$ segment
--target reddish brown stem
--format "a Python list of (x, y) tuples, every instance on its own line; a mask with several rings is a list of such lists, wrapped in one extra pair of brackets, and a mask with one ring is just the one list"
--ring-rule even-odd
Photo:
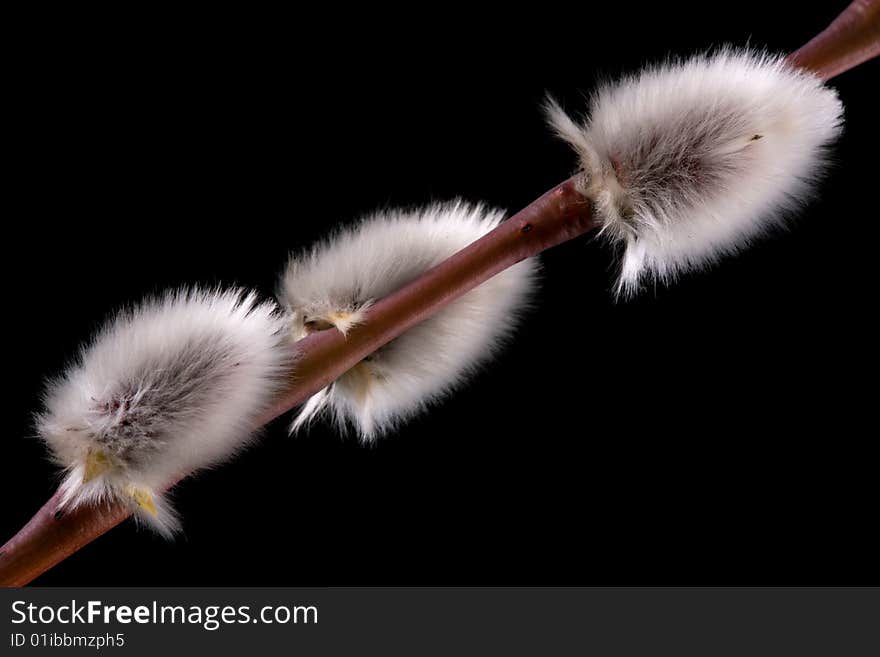
[[(364, 322), (344, 335), (334, 329), (314, 333), (292, 347), (297, 353), (295, 378), (259, 424), (265, 423), (299, 405), (374, 351), (509, 266), (586, 232), (596, 226), (589, 205), (576, 189), (576, 179), (572, 178), (553, 189), (485, 236), (403, 288), (374, 304), (368, 311)], [(60, 493), (56, 493), (23, 529), (0, 550), (0, 585), (19, 586), (26, 584), (77, 550), (115, 526), (131, 514), (120, 505), (107, 505), (101, 508), (85, 507), (67, 513), (60, 511)]]
[[(502, 270), (524, 259), (595, 228), (589, 206), (576, 190), (575, 179), (570, 179), (547, 193), (492, 232), (405, 287), (373, 305), (364, 323), (344, 336), (335, 329), (316, 333), (294, 345), (298, 355), (295, 379), (260, 423), (265, 423), (302, 403), (372, 352)], [(24, 585), (128, 517), (128, 511), (118, 506), (89, 507), (66, 513), (59, 511), (60, 496), (57, 492), (25, 527), (0, 550), (0, 585)], [(878, 55), (880, 48), (879, 0), (855, 0), (827, 29), (788, 58), (793, 64), (812, 71), (826, 80)]]
[(827, 28), (794, 53), (789, 56), (789, 61), (799, 67), (810, 70), (824, 80), (828, 80), (868, 60), (880, 55), (880, 0), (854, 0)]
[(369, 354), (499, 272), (522, 260), (584, 233), (596, 226), (587, 202), (576, 189), (576, 179), (572, 178), (545, 194), (491, 232), (404, 287), (372, 305), (366, 314), (364, 323), (344, 335), (335, 330), (320, 331), (297, 343), (304, 350), (296, 365), (296, 380), (268, 416), (275, 417), (303, 402), (310, 396), (333, 381)]
[(81, 507), (73, 511), (64, 511), (60, 509), (61, 493), (59, 489), (19, 532), (0, 549), (0, 586), (23, 586), (41, 574), (112, 528), (131, 514), (125, 507), (117, 505), (105, 505), (101, 507)]

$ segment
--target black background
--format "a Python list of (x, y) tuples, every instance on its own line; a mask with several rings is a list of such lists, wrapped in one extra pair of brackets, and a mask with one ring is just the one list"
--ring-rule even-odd
[[(44, 585), (876, 584), (875, 273), (878, 64), (872, 62), (833, 81), (846, 106), (847, 125), (831, 176), (791, 228), (718, 267), (622, 304), (612, 301), (613, 253), (598, 241), (582, 238), (545, 254), (541, 300), (504, 354), (449, 401), (370, 449), (323, 426), (289, 439), (285, 420), (272, 424), (259, 445), (234, 462), (183, 483), (173, 496), (184, 517), (185, 535), (170, 544), (126, 522), (36, 581)], [(413, 4), (409, 8), (354, 10), (341, 5), (286, 14), (242, 15), (213, 8), (203, 15), (40, 15), (20, 22), (5, 96), (8, 192), (4, 223), (6, 434), (0, 454), (0, 533), (11, 536), (53, 492), (56, 475), (31, 427), (45, 376), (55, 374), (109, 313), (152, 292), (188, 283), (239, 283), (271, 294), (287, 253), (382, 205), (409, 205), (459, 196), (517, 210), (571, 173), (575, 158), (545, 130), (538, 106), (547, 90), (575, 109), (595, 82), (673, 53), (686, 54), (725, 42), (792, 51), (825, 26), (846, 3), (601, 3), (541, 3), (519, 8)]]

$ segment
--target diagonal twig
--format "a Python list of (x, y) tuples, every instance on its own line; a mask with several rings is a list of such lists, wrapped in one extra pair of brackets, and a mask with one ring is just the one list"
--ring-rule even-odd
[[(335, 329), (316, 332), (292, 346), (296, 353), (295, 376), (259, 424), (264, 424), (299, 405), (377, 349), (507, 267), (598, 227), (588, 202), (577, 190), (577, 175), (549, 191), (487, 235), (370, 308), (363, 323), (349, 331), (345, 337)], [(125, 506), (109, 504), (61, 511), (61, 495), (57, 492), (14, 537), (0, 549), (0, 586), (23, 586), (90, 542), (105, 533), (131, 514)], [(829, 27), (787, 58), (789, 62), (827, 80), (880, 54), (880, 0), (854, 0)]]

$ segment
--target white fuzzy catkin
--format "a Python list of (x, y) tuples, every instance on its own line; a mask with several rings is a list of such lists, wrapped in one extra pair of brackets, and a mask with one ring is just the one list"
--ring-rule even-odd
[[(535, 285), (538, 262), (533, 259), (519, 263), (479, 286), (430, 318), (393, 340), (318, 394), (301, 409), (292, 431), (319, 415), (328, 414), (343, 431), (351, 423), (367, 442), (414, 414), (449, 391), (497, 350), (514, 327)], [(309, 252), (291, 258), (278, 295), (289, 312), (293, 339), (299, 339), (314, 330), (335, 327), (344, 332), (356, 325), (372, 302), (396, 290), (495, 228), (503, 218), (502, 212), (460, 202), (435, 205), (412, 212), (393, 210), (372, 215), (353, 227), (341, 231)]]
[(223, 291), (187, 290), (174, 292), (118, 315), (84, 348), (78, 361), (48, 386), (44, 412), (38, 417), (37, 428), (67, 473), (62, 484), (65, 506), (113, 500), (129, 504), (138, 518), (166, 536), (178, 529), (178, 520), (161, 491), (177, 477), (224, 460), (245, 445), (254, 431), (257, 415), (267, 407), (287, 368), (284, 323), (274, 303), (258, 303), (254, 294), (237, 290)]
[(842, 107), (835, 92), (809, 73), (793, 68), (778, 56), (726, 49), (716, 53), (654, 67), (599, 89), (592, 97), (588, 116), (582, 125), (574, 122), (550, 99), (547, 106), (549, 122), (578, 152), (585, 173), (583, 191), (592, 199), (606, 235), (625, 247), (617, 292), (631, 295), (645, 278), (667, 282), (681, 272), (700, 267), (747, 246), (750, 240), (778, 223), (809, 194), (810, 182), (822, 172), (826, 148), (842, 130)]

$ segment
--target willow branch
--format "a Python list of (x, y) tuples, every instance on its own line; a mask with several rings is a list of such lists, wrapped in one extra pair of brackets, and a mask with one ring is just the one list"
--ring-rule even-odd
[[(334, 329), (317, 332), (293, 345), (297, 358), (294, 378), (259, 424), (264, 424), (304, 402), (374, 351), (509, 266), (596, 228), (589, 204), (576, 190), (576, 179), (572, 178), (553, 189), (482, 238), (401, 289), (376, 303), (369, 309), (365, 321), (344, 335)], [(119, 505), (84, 507), (65, 513), (60, 507), (60, 493), (56, 493), (19, 532), (0, 551), (0, 585), (17, 586), (26, 584), (128, 517), (130, 511)], [(829, 27), (789, 57), (789, 61), (827, 80), (867, 60), (880, 54), (880, 0), (855, 0)]]
[(789, 61), (794, 65), (811, 71), (824, 80), (828, 80), (861, 64), (880, 55), (880, 0), (854, 0), (826, 29), (788, 57)]
[[(304, 402), (373, 352), (501, 271), (546, 249), (576, 237), (596, 227), (589, 204), (576, 189), (576, 179), (572, 178), (553, 189), (486, 235), (404, 287), (372, 305), (363, 323), (353, 328), (345, 335), (334, 329), (317, 332), (292, 345), (296, 361), (293, 378), (272, 407), (258, 422), (262, 425)], [(0, 585), (17, 586), (26, 584), (74, 552), (111, 529), (130, 515), (129, 509), (117, 504), (80, 508), (67, 512), (61, 509), (61, 495), (57, 492), (37, 513), (25, 527), (0, 550)]]

